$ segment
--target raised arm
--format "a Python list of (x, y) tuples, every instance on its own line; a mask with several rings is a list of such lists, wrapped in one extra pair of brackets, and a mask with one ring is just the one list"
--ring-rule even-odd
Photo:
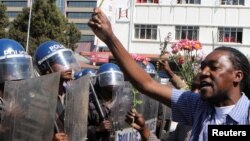
[(182, 81), (180, 77), (175, 74), (172, 70), (167, 60), (159, 60), (158, 62), (163, 66), (165, 71), (170, 78), (170, 80), (173, 84), (175, 88), (180, 89), (184, 89), (188, 88), (188, 85), (184, 82), (186, 81)]
[(172, 88), (164, 86), (157, 82), (152, 79), (142, 68), (138, 66), (134, 60), (132, 59), (130, 55), (125, 49), (119, 40), (114, 34), (112, 30), (111, 25), (105, 14), (98, 8), (95, 8), (92, 17), (89, 21), (88, 24), (96, 35), (103, 41), (104, 41), (111, 51), (118, 62), (124, 73), (128, 78), (131, 83), (141, 92), (170, 106), (170, 101), (172, 90)]

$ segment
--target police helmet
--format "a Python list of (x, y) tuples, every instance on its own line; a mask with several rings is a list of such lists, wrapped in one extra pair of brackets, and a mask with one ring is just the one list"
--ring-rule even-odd
[(90, 79), (93, 85), (94, 84), (96, 83), (96, 71), (95, 70), (90, 68), (85, 68), (87, 69), (83, 69), (78, 72), (77, 71), (74, 75), (74, 79), (78, 79), (86, 75), (90, 75)]
[(8, 39), (0, 39), (0, 82), (2, 82), (10, 80), (19, 80), (26, 79), (34, 77), (34, 74), (32, 62), (32, 57), (26, 53), (22, 45), (15, 41), (16, 40)]
[(74, 75), (74, 78), (77, 79), (81, 77), (86, 75), (90, 75), (90, 77), (96, 77), (96, 71), (95, 70), (90, 68), (85, 68), (87, 69), (83, 69), (78, 72), (77, 71)]
[(45, 74), (48, 70), (52, 72), (56, 72), (56, 70), (53, 70), (52, 66), (55, 64), (60, 64), (63, 68), (64, 69), (60, 71), (66, 71), (64, 70), (72, 69), (73, 72), (76, 72), (80, 70), (80, 67), (76, 59), (72, 50), (64, 47), (63, 45), (55, 41), (49, 41), (42, 43), (36, 50), (34, 56), (34, 58), (35, 64), (41, 74)]
[(153, 64), (149, 62), (145, 63), (141, 62), (138, 62), (138, 65), (146, 71), (151, 77), (155, 77), (156, 75), (156, 70)]
[(124, 76), (122, 72), (119, 67), (115, 64), (111, 63), (107, 63), (102, 65), (101, 65), (98, 70), (97, 73), (97, 77), (100, 87), (108, 86), (111, 85), (115, 86), (116, 85), (120, 85), (124, 80)]

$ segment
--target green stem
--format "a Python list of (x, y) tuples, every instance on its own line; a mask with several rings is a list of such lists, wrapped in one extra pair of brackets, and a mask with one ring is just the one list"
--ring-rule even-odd
[[(136, 94), (138, 94), (138, 92), (133, 86), (132, 90), (133, 98), (133, 103), (132, 107), (133, 109), (136, 108), (137, 103)], [(134, 141), (134, 129), (132, 126), (132, 141)], [(134, 123), (134, 119), (133, 118), (132, 125)]]

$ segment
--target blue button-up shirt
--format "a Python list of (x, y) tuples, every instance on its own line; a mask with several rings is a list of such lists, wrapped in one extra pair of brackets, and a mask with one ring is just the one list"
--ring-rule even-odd
[[(172, 113), (173, 119), (174, 121), (182, 123), (193, 126), (192, 130), (191, 139), (189, 140), (196, 141), (207, 141), (208, 139), (208, 125), (215, 125), (215, 112), (214, 105), (212, 105), (205, 101), (201, 100), (200, 95), (198, 94), (193, 93), (189, 91), (185, 91), (173, 89), (171, 100), (172, 108)], [(226, 117), (225, 121), (224, 122), (225, 125), (240, 125), (249, 124), (248, 121), (248, 111), (250, 106), (250, 102), (248, 98), (243, 94), (232, 110)]]

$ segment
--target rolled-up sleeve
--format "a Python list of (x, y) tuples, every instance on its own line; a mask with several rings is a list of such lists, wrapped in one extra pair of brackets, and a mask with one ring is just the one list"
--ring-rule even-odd
[(200, 102), (200, 98), (199, 94), (192, 93), (191, 91), (185, 91), (181, 90), (173, 89), (171, 98), (172, 116), (173, 121), (179, 122), (187, 125), (191, 125), (193, 124), (193, 120), (195, 116), (195, 114), (198, 109)]

